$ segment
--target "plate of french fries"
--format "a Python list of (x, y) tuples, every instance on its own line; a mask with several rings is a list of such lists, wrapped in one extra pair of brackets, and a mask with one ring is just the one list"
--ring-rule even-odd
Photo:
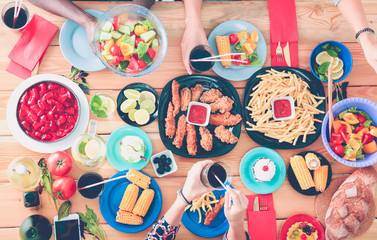
[(188, 205), (182, 218), (182, 222), (188, 230), (195, 234), (199, 236), (204, 237), (210, 238), (219, 236), (225, 233), (229, 227), (229, 224), (226, 218), (224, 213), (225, 195), (225, 190), (214, 190), (213, 192), (209, 192), (193, 200), (191, 205)]
[(99, 200), (101, 212), (105, 220), (110, 226), (119, 231), (126, 233), (136, 233), (144, 230), (151, 226), (155, 222), (159, 215), (162, 207), (162, 195), (159, 186), (152, 177), (142, 172), (132, 169), (116, 173), (110, 179), (126, 175), (130, 176), (115, 181), (109, 182), (105, 184), (105, 189)]
[[(291, 149), (302, 148), (310, 145), (316, 141), (321, 133), (321, 127), (325, 112), (326, 106), (324, 89), (321, 82), (317, 79), (308, 71), (299, 68), (283, 67), (268, 67), (259, 70), (249, 79), (245, 89), (243, 101), (244, 110), (243, 113), (243, 118), (246, 130), (250, 138), (260, 145), (275, 149)], [(273, 119), (272, 100), (280, 97), (292, 97), (294, 101), (295, 115), (293, 119), (279, 121)]]

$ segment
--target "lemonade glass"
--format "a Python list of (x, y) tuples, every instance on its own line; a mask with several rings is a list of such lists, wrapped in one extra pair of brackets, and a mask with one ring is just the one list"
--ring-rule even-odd
[(103, 92), (93, 95), (90, 101), (90, 108), (92, 113), (96, 116), (100, 118), (107, 118), (111, 117), (114, 113), (116, 109), (116, 102), (114, 98), (111, 94), (104, 92)]

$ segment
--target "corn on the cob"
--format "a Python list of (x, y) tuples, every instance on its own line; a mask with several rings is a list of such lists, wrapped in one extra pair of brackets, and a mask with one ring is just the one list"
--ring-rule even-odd
[(143, 218), (134, 214), (133, 213), (121, 210), (117, 211), (116, 222), (124, 224), (133, 225), (139, 225), (143, 224)]
[(290, 163), (296, 177), (302, 190), (306, 190), (310, 188), (315, 186), (314, 182), (309, 170), (306, 165), (304, 158), (301, 156), (296, 155), (290, 159)]
[(321, 165), (318, 169), (314, 170), (314, 179), (315, 187), (317, 191), (324, 192), (327, 184), (328, 174), (328, 166), (326, 165), (322, 166)]
[(137, 215), (144, 217), (148, 211), (151, 204), (153, 200), (155, 192), (151, 189), (147, 189), (143, 191), (138, 200), (132, 212)]
[[(217, 47), (219, 54), (220, 55), (224, 54), (231, 53), (230, 42), (230, 41), (228, 36), (216, 36), (216, 41)], [(231, 67), (231, 61), (222, 61), (221, 63), (224, 68), (228, 68)], [(220, 57), (220, 59), (231, 59), (231, 56), (222, 56), (224, 57)]]
[(305, 156), (305, 158), (306, 164), (309, 169), (309, 170), (313, 170), (317, 169), (320, 165), (320, 161), (317, 155), (313, 153), (307, 153)]
[(129, 184), (126, 189), (126, 191), (125, 191), (119, 207), (120, 209), (125, 211), (132, 212), (133, 209), (137, 200), (139, 193), (139, 187), (134, 184)]
[(151, 182), (151, 178), (136, 170), (132, 169), (131, 168), (127, 174), (128, 175), (134, 175), (126, 178), (135, 184), (140, 187), (144, 189), (148, 189)]

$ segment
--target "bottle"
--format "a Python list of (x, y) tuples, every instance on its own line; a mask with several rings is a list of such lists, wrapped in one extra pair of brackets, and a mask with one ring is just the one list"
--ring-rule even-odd
[(51, 224), (48, 219), (43, 216), (39, 215), (32, 215), (25, 219), (21, 225), (20, 228), (19, 232), (21, 240), (49, 240), (52, 234), (52, 228)]
[(24, 202), (24, 206), (27, 208), (35, 207), (37, 209), (39, 208), (40, 202), (39, 195), (37, 191), (32, 191), (34, 192), (27, 192), (23, 194)]
[(7, 173), (9, 181), (20, 190), (24, 192), (34, 191), (35, 188), (39, 185), (40, 179), (40, 173), (39, 168), (35, 162), (31, 159), (27, 157), (20, 157), (13, 160), (8, 167)]

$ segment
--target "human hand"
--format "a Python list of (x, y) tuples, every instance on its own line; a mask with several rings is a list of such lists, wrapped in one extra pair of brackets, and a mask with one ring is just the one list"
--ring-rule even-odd
[(195, 47), (199, 45), (208, 45), (208, 41), (206, 35), (202, 26), (200, 22), (195, 22), (193, 21), (186, 24), (186, 27), (181, 43), (182, 59), (185, 67), (188, 73), (191, 75), (192, 73), (189, 62), (189, 57), (191, 50)]
[(368, 63), (376, 72), (377, 74), (377, 39), (371, 34), (366, 32), (359, 37), (364, 53), (366, 59)]
[[(225, 197), (224, 211), (225, 215), (231, 227), (233, 225), (235, 226), (241, 224), (242, 227), (243, 225), (243, 215), (248, 205), (248, 199), (240, 191), (233, 189), (228, 186), (226, 186), (227, 190)], [(230, 203), (231, 199), (233, 203), (231, 205)]]
[(183, 187), (182, 192), (185, 198), (190, 202), (194, 199), (199, 197), (203, 195), (203, 194), (214, 190), (213, 188), (204, 186), (200, 179), (201, 173), (204, 167), (209, 164), (213, 163), (213, 161), (211, 160), (207, 160), (205, 161), (201, 161), (194, 164), (188, 173), (187, 178)]
[(87, 38), (88, 42), (92, 49), (95, 54), (95, 48), (93, 44), (94, 32), (96, 24), (98, 19), (93, 17), (94, 18), (89, 18), (87, 23), (83, 26), (86, 31), (87, 34)]

